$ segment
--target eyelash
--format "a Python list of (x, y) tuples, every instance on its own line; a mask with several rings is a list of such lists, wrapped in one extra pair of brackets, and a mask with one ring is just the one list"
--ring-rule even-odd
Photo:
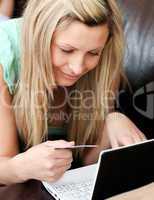
[[(73, 52), (73, 50), (69, 50), (61, 49), (62, 52), (69, 54)], [(89, 54), (91, 54), (93, 56), (99, 56), (99, 53), (95, 53), (89, 52)]]
[(88, 52), (92, 55), (95, 56), (99, 56), (99, 53), (94, 53)]
[(72, 53), (73, 51), (74, 50), (69, 50), (61, 49), (62, 52), (67, 53)]

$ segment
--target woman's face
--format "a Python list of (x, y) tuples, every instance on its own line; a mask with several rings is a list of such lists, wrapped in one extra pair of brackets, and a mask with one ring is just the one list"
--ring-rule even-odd
[(99, 61), (101, 53), (104, 47), (108, 37), (109, 33), (108, 26), (106, 25), (101, 25), (93, 27), (90, 27), (78, 21), (75, 21), (69, 25), (66, 30), (58, 30), (54, 33), (52, 42), (51, 47), (52, 62), (56, 81), (57, 85), (62, 86), (71, 86), (75, 83), (85, 74), (96, 67)]

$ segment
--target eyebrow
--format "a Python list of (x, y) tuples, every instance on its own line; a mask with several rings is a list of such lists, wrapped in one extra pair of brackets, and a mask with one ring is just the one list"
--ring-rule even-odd
[[(65, 47), (68, 48), (66, 47), (71, 48), (77, 50), (79, 49), (77, 48), (72, 46), (72, 45), (61, 43), (62, 44), (57, 44), (62, 47)], [(93, 51), (95, 51), (103, 49), (103, 46), (101, 46), (95, 49), (90, 50), (90, 52)]]

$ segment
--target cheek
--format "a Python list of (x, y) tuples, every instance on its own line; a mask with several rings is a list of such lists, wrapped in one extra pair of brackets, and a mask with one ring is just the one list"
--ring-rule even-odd
[(98, 57), (95, 58), (91, 57), (87, 57), (85, 64), (87, 67), (86, 66), (87, 70), (88, 71), (89, 71), (93, 69), (98, 65), (100, 58)]
[(64, 66), (67, 62), (67, 61), (66, 57), (61, 54), (58, 49), (55, 49), (51, 51), (52, 63), (53, 66), (56, 67), (60, 67)]

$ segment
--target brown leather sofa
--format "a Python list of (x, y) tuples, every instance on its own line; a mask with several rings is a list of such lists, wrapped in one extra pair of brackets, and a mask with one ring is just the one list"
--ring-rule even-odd
[[(128, 89), (121, 88), (118, 95), (117, 100), (117, 110), (124, 113), (135, 122), (138, 127), (143, 131), (148, 138), (152, 138), (154, 134), (154, 0), (117, 0), (123, 14), (124, 20), (124, 30), (126, 43), (125, 48), (124, 66), (128, 79), (133, 91), (131, 94)], [(15, 7), (14, 16), (16, 17), (21, 15), (22, 11), (27, 0), (15, 0)]]
[(124, 20), (124, 30), (126, 43), (125, 46), (125, 52), (124, 65), (127, 76), (133, 91), (131, 94), (127, 89), (123, 90), (121, 87), (119, 94), (117, 98), (117, 109), (124, 113), (135, 122), (138, 127), (143, 131), (148, 138), (154, 138), (154, 0), (149, 1), (145, 0), (118, 0), (119, 5), (123, 14)]

